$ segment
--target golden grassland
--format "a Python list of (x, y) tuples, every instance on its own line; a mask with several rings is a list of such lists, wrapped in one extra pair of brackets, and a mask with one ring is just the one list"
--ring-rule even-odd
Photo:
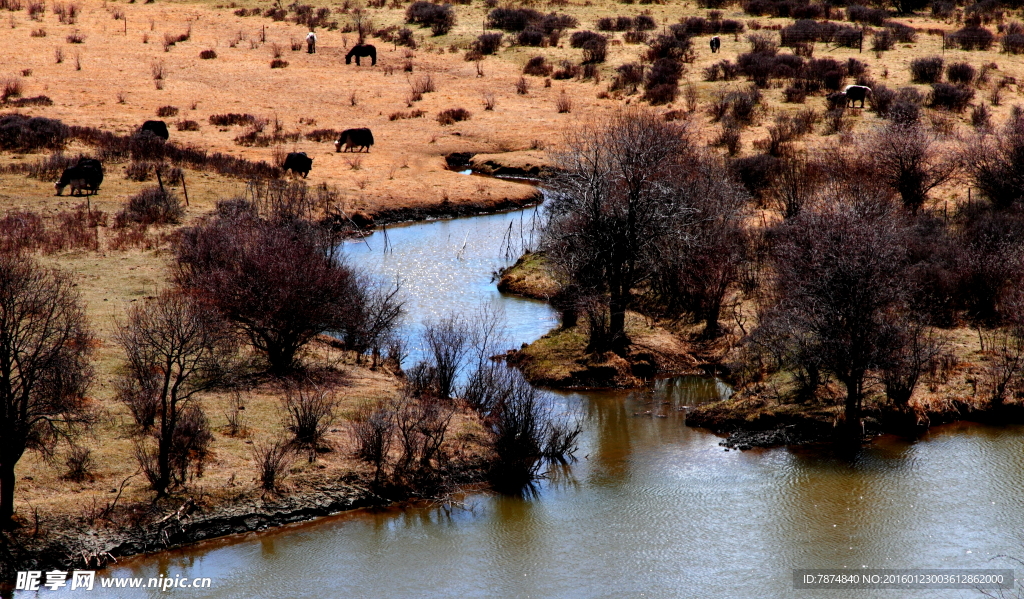
[[(639, 102), (638, 96), (602, 96), (618, 65), (636, 60), (644, 47), (625, 43), (615, 34), (598, 79), (545, 82), (532, 76), (528, 94), (517, 94), (514, 87), (528, 58), (541, 54), (557, 65), (563, 58), (579, 63), (580, 51), (568, 47), (568, 31), (557, 48), (506, 47), (482, 61), (482, 77), (462, 55), (481, 30), (487, 9), (480, 3), (456, 6), (459, 22), (449, 35), (431, 38), (428, 30), (415, 29), (421, 46), (413, 51), (374, 40), (380, 56), (376, 66), (345, 65), (344, 53), (355, 41), (355, 34), (320, 30), (317, 54), (290, 50), (291, 41), (305, 37), (305, 27), (260, 17), (235, 17), (235, 6), (268, 8), (270, 3), (159, 2), (148, 4), (106, 0), (79, 0), (80, 14), (75, 24), (61, 24), (52, 10), (33, 22), (24, 11), (0, 14), (1, 76), (21, 79), (24, 96), (48, 95), (54, 106), (23, 108), (20, 112), (127, 134), (163, 106), (177, 106), (180, 115), (169, 119), (172, 140), (256, 160), (273, 160), (274, 147), (241, 147), (233, 141), (245, 128), (210, 126), (211, 114), (250, 113), (277, 122), (284, 132), (370, 127), (377, 141), (368, 155), (336, 154), (331, 142), (296, 141), (279, 149), (307, 152), (315, 161), (307, 182), (340, 189), (346, 210), (367, 212), (466, 203), (482, 204), (533, 197), (534, 187), (514, 182), (463, 176), (446, 169), (444, 155), (453, 152), (477, 153), (475, 165), (546, 165), (550, 160), (543, 150), (558, 149), (564, 130)], [(75, 274), (96, 334), (96, 381), (90, 395), (101, 418), (81, 443), (92, 449), (96, 464), (94, 480), (80, 484), (63, 481), (61, 462), (30, 454), (18, 464), (17, 512), (72, 516), (111, 500), (113, 490), (138, 469), (131, 456), (130, 415), (114, 398), (112, 384), (122, 357), (112, 334), (128, 307), (168, 285), (171, 254), (165, 242), (155, 249), (111, 250), (106, 240), (112, 232), (100, 226), (101, 252), (66, 252), (41, 259)], [(231, 437), (224, 432), (231, 395), (213, 393), (201, 399), (216, 431), (211, 464), (194, 484), (216, 499), (253, 491), (252, 441), (276, 435), (281, 431), (280, 390), (267, 383), (244, 396), (247, 435)], [(881, 55), (817, 44), (815, 57), (858, 58), (869, 65), (869, 75), (891, 87), (909, 85), (909, 60), (942, 53), (941, 37), (920, 32), (917, 44), (905, 44)], [(719, 91), (747, 86), (743, 81), (709, 83), (701, 80), (702, 68), (748, 50), (744, 38), (723, 37), (722, 53), (711, 55), (706, 36), (696, 39), (697, 60), (687, 66), (686, 79), (697, 88), (700, 110), (686, 118), (706, 141), (715, 138), (719, 129), (702, 110)], [(599, 17), (650, 13), (660, 26), (707, 12), (686, 1), (638, 6), (590, 0), (535, 7), (576, 15), (582, 29), (592, 29)], [(51, 216), (82, 203), (81, 198), (54, 198), (52, 182), (0, 174), (0, 211), (34, 210)], [(351, 358), (322, 345), (313, 351), (348, 373), (342, 413), (350, 416), (362, 402), (397, 392), (394, 376), (353, 364)], [(286, 484), (296, 491), (323, 478), (358, 470), (343, 421), (330, 433), (335, 450), (312, 464), (297, 461)], [(218, 200), (242, 195), (245, 182), (209, 173), (186, 171), (190, 199), (185, 225), (210, 212)], [(953, 332), (962, 358), (958, 378), (933, 392), (926, 387), (915, 401), (945, 401), (949, 395), (963, 396), (984, 359), (966, 330)], [(148, 184), (125, 180), (121, 164), (108, 164), (103, 188), (90, 199), (93, 208), (114, 214), (129, 196)], [(998, 65), (996, 73), (1024, 81), (1024, 61), (995, 52), (944, 51), (945, 60)], [(775, 115), (803, 107), (782, 102), (782, 88), (764, 90), (765, 103), (756, 124), (742, 133), (747, 154)], [(967, 114), (929, 113), (928, 119), (950, 136), (969, 132)], [(630, 333), (641, 342), (647, 333), (652, 348), (669, 342), (639, 316), (630, 317)], [(403, 23), (403, 8), (365, 9), (378, 27)], [(473, 114), (469, 120), (443, 127), (434, 118), (440, 110), (463, 106)], [(581, 333), (557, 332), (534, 345), (554, 344), (579, 352)], [(996, 122), (1019, 100), (1024, 86), (1010, 85), (1000, 106), (992, 106)], [(429, 74), (437, 90), (411, 103), (411, 82)], [(854, 133), (868, 130), (881, 121), (869, 111), (853, 110)], [(126, 488), (124, 501), (143, 501), (151, 495), (138, 475)], [(957, 26), (920, 16), (900, 20), (913, 27), (952, 30)], [(722, 16), (769, 25), (790, 23), (787, 19), (749, 18), (733, 5)], [(458, 424), (458, 437), (471, 443), (478, 425), (466, 419)], [(0, 165), (36, 160), (43, 156), (2, 154)], [(570, 114), (557, 114), (554, 103), (563, 93), (573, 100)], [(388, 120), (392, 112), (425, 110), (422, 118)], [(199, 131), (179, 131), (172, 125), (182, 118), (199, 122)], [(343, 26), (351, 16), (336, 3), (314, 3), (330, 7)], [(802, 142), (813, 149), (836, 138), (815, 134)], [(191, 38), (164, 49), (163, 38), (188, 32)], [(935, 200), (958, 200), (963, 192), (950, 187)], [(288, 67), (270, 69), (276, 45)], [(484, 111), (481, 97), (490, 92), (497, 101), (493, 111)], [(553, 352), (552, 368), (564, 368), (571, 358)], [(65, 38), (76, 30), (85, 36), (84, 44), (70, 44)], [(824, 98), (812, 95), (806, 105), (823, 110)], [(152, 73), (156, 64), (164, 70), (159, 90)], [(199, 52), (213, 48), (218, 58), (201, 61)], [(683, 100), (654, 110), (682, 110)], [(72, 145), (67, 152), (88, 152), (90, 148)], [(979, 90), (975, 102), (986, 101), (987, 91)], [(401, 69), (411, 59), (413, 73)], [(120, 10), (127, 21), (112, 18)], [(30, 35), (42, 28), (46, 37)]]

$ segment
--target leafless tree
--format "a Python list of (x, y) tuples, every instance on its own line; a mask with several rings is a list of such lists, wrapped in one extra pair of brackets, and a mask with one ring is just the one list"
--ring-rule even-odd
[(372, 352), (374, 360), (373, 365), (376, 366), (382, 348), (391, 339), (404, 313), (404, 303), (401, 298), (400, 282), (389, 285), (374, 281), (365, 276), (360, 276), (353, 290), (355, 295), (350, 306), (350, 311), (345, 320), (345, 326), (340, 330), (346, 347), (361, 355), (368, 351)]
[(1006, 208), (1024, 200), (1024, 116), (1013, 114), (1001, 131), (994, 135), (978, 135), (964, 150), (963, 155), (972, 184), (977, 188), (998, 208)]
[(1002, 407), (1009, 393), (1019, 384), (1021, 371), (1024, 366), (1024, 336), (1021, 331), (1011, 327), (998, 329), (991, 332), (985, 341), (985, 345), (990, 355), (990, 359), (984, 371), (984, 380), (992, 408)]
[(818, 358), (822, 369), (833, 374), (846, 387), (845, 420), (849, 431), (859, 433), (859, 419), (867, 373), (883, 364), (888, 336), (895, 319), (904, 313), (910, 291), (906, 275), (908, 259), (905, 244), (905, 224), (892, 210), (882, 210), (874, 201), (845, 198), (832, 200), (814, 211), (806, 211), (780, 228), (774, 263), (776, 274), (774, 285), (775, 303), (762, 313), (762, 322), (776, 321), (803, 339)]
[(623, 351), (629, 343), (625, 330), (625, 313), (633, 303), (632, 291), (647, 282), (658, 259), (658, 242), (673, 231), (672, 222), (685, 207), (674, 201), (673, 180), (686, 158), (689, 144), (685, 131), (673, 123), (667, 123), (652, 112), (641, 109), (628, 109), (614, 115), (603, 125), (593, 124), (575, 128), (567, 135), (565, 151), (555, 156), (563, 173), (550, 183), (554, 196), (550, 206), (550, 216), (545, 233), (545, 245), (549, 255), (566, 280), (580, 286), (583, 296), (608, 295), (608, 346), (593, 349)]
[(922, 323), (911, 318), (903, 317), (894, 320), (888, 338), (882, 341), (883, 356), (880, 365), (880, 377), (888, 397), (898, 409), (905, 409), (922, 376), (929, 371), (942, 352), (943, 343), (937, 334)]
[(406, 481), (413, 486), (422, 485), (424, 479), (431, 478), (435, 469), (444, 466), (436, 461), (446, 459), (443, 448), (455, 410), (453, 403), (427, 396), (417, 398), (406, 393), (397, 404), (395, 410), (395, 427), (400, 455), (395, 466), (396, 478)]
[[(246, 335), (254, 347), (265, 355), (272, 373), (284, 374), (294, 367), (297, 352), (318, 334), (359, 328), (355, 323), (374, 310), (365, 303), (373, 300), (375, 292), (360, 288), (360, 277), (334, 253), (335, 240), (321, 228), (303, 221), (265, 221), (243, 217), (223, 218), (184, 231), (179, 247), (177, 280), (184, 287), (198, 292)], [(396, 305), (393, 297), (385, 294), (375, 313), (387, 322)]]
[(660, 244), (659, 261), (653, 268), (651, 288), (657, 293), (660, 302), (673, 317), (686, 312), (705, 322), (703, 338), (714, 339), (720, 334), (719, 319), (727, 294), (737, 280), (746, 249), (746, 232), (743, 220), (743, 210), (748, 198), (743, 188), (729, 176), (729, 171), (719, 159), (709, 156), (702, 156), (692, 162), (676, 183), (676, 202), (687, 209), (688, 215), (674, 219), (674, 234), (667, 235)]
[(127, 355), (123, 377), (134, 382), (119, 384), (119, 390), (132, 389), (132, 395), (120, 397), (127, 403), (136, 402), (139, 390), (153, 394), (149, 401), (156, 405), (155, 428), (151, 433), (156, 443), (155, 449), (142, 439), (137, 443), (137, 453), (158, 496), (166, 495), (171, 485), (184, 483), (189, 469), (200, 476), (210, 437), (208, 422), (196, 402), (196, 396), (217, 384), (223, 374), (225, 362), (233, 351), (233, 337), (216, 312), (194, 295), (176, 290), (166, 290), (154, 299), (131, 308), (126, 322), (117, 328), (116, 338)]
[(465, 367), (465, 362), (471, 347), (473, 332), (468, 321), (460, 315), (452, 314), (439, 320), (426, 323), (423, 336), (427, 352), (432, 361), (431, 365), (434, 369), (437, 396), (446, 399), (452, 397), (459, 377)]
[(10, 252), (0, 252), (0, 530), (12, 527), (14, 510), (15, 466), (27, 450), (50, 451), (58, 439), (72, 436), (88, 419), (84, 394), (91, 380), (92, 372), (88, 362), (91, 344), (86, 318), (73, 279), (63, 272), (44, 268), (29, 258)]
[(949, 181), (959, 173), (962, 161), (948, 149), (941, 146), (935, 136), (918, 123), (898, 123), (892, 122), (869, 137), (866, 147), (876, 173), (886, 184), (899, 194), (905, 207), (915, 213), (924, 205), (931, 190)]

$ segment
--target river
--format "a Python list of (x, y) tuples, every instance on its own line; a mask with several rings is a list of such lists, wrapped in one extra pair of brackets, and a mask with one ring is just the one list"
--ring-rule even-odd
[[(883, 436), (853, 456), (837, 456), (827, 447), (726, 452), (715, 435), (685, 427), (685, 407), (720, 397), (728, 389), (714, 380), (691, 377), (664, 381), (644, 392), (561, 393), (557, 399), (583, 414), (585, 429), (575, 465), (549, 474), (533, 497), (513, 498), (477, 493), (467, 495), (463, 509), (428, 506), (358, 511), (285, 528), (209, 542), (179, 550), (125, 560), (102, 575), (211, 577), (213, 588), (187, 591), (94, 590), (89, 597), (308, 598), (556, 597), (561, 598), (978, 597), (976, 590), (904, 591), (895, 590), (794, 591), (793, 568), (1008, 568), (1014, 565), (999, 554), (1024, 557), (1024, 428), (958, 424), (935, 428), (916, 443)], [(519, 212), (391, 227), (345, 247), (350, 261), (388, 279), (399, 275), (410, 302), (410, 326), (451, 311), (470, 313), (486, 301), (505, 310), (511, 346), (539, 337), (557, 323), (546, 304), (500, 295), (491, 274), (505, 264), (510, 222), (514, 238), (528, 242), (533, 209)]]

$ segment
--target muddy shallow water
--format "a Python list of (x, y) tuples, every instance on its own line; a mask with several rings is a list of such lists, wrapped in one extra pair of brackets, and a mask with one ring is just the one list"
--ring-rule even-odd
[[(212, 577), (213, 587), (200, 590), (93, 590), (91, 597), (175, 596), (231, 598), (422, 597), (978, 597), (976, 591), (795, 591), (792, 582), (793, 568), (1012, 568), (1002, 553), (1024, 558), (1024, 428), (959, 424), (936, 428), (917, 443), (881, 437), (854, 456), (839, 456), (826, 447), (725, 452), (717, 436), (684, 426), (685, 407), (716, 398), (728, 390), (714, 380), (691, 377), (664, 381), (644, 392), (564, 393), (556, 400), (582, 413), (585, 426), (576, 465), (549, 474), (534, 496), (514, 498), (468, 493), (464, 506), (451, 509), (426, 506), (354, 512), (273, 531), (214, 541), (185, 549), (127, 560), (102, 575)], [(469, 312), (485, 301), (504, 307), (510, 327), (510, 347), (540, 336), (556, 324), (554, 313), (542, 303), (501, 296), (495, 289), (490, 273), (507, 263), (504, 253), (510, 222), (514, 238), (528, 238), (531, 212), (527, 211), (388, 228), (386, 255), (383, 232), (345, 247), (351, 261), (386, 277), (400, 276), (410, 298), (411, 330), (425, 319), (454, 310)]]

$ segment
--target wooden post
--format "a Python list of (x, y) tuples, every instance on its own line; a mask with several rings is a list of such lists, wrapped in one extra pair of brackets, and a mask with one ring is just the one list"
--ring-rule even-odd
[(186, 206), (189, 206), (189, 202), (186, 183), (185, 180), (185, 175), (183, 170), (180, 177), (182, 185), (183, 190), (186, 203)]
[(124, 35), (127, 36), (127, 18), (125, 15), (124, 20)]

